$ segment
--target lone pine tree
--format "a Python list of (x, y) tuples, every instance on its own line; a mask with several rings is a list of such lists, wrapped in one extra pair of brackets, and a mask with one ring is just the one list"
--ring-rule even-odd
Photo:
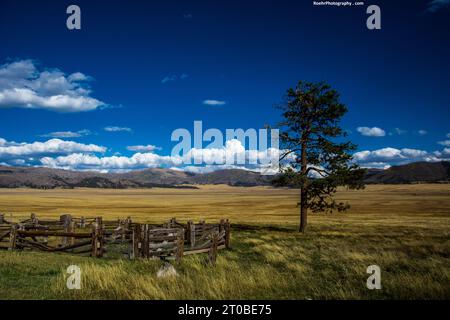
[(281, 186), (288, 186), (300, 189), (300, 223), (299, 232), (306, 232), (308, 208), (313, 212), (344, 211), (350, 207), (347, 203), (337, 202), (333, 197), (339, 185), (353, 189), (364, 188), (363, 179), (365, 171), (352, 161), (351, 152), (355, 150), (357, 146), (348, 141), (343, 141), (347, 134), (339, 125), (340, 120), (347, 111), (347, 107), (339, 101), (339, 93), (323, 82), (313, 83), (300, 81), (295, 88), (290, 88), (287, 92), (286, 101), (278, 107), (282, 110), (283, 121), (279, 124), (281, 150), (283, 150), (280, 157), (280, 173), (274, 180), (274, 184)]

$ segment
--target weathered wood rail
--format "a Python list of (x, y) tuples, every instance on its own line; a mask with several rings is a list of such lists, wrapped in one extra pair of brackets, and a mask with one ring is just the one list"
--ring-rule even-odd
[(189, 221), (185, 224), (179, 222), (174, 218), (163, 224), (152, 224), (134, 223), (130, 217), (113, 221), (105, 221), (100, 217), (93, 218), (75, 217), (68, 214), (61, 215), (59, 220), (43, 220), (37, 218), (35, 214), (31, 214), (30, 218), (14, 223), (5, 220), (4, 214), (0, 214), (0, 249), (19, 250), (35, 250), (49, 252), (61, 252), (75, 254), (86, 254), (93, 257), (102, 257), (116, 246), (121, 246), (123, 254), (127, 255), (130, 259), (145, 258), (173, 258), (178, 262), (186, 255), (200, 253), (207, 253), (211, 262), (215, 262), (218, 250), (230, 247), (230, 224), (228, 220), (222, 220), (216, 224), (208, 224), (203, 221), (196, 223)]

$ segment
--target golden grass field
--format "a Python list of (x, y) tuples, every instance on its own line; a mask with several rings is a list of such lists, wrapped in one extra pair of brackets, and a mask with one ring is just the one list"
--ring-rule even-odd
[[(71, 299), (247, 299), (450, 299), (450, 184), (420, 184), (414, 185), (372, 185), (363, 190), (356, 191), (340, 190), (336, 198), (348, 201), (352, 207), (347, 213), (323, 214), (310, 214), (308, 232), (305, 236), (295, 231), (298, 224), (298, 190), (257, 187), (201, 186), (197, 189), (138, 189), (116, 190), (94, 189), (56, 190), (0, 189), (0, 212), (6, 213), (6, 218), (15, 220), (28, 217), (32, 211), (39, 217), (57, 217), (64, 212), (79, 216), (102, 216), (107, 220), (129, 216), (136, 221), (163, 222), (173, 217), (183, 221), (188, 219), (214, 221), (227, 217), (234, 224), (251, 225), (255, 227), (232, 229), (232, 250), (220, 252), (217, 265), (213, 267), (205, 264), (205, 257), (201, 255), (186, 257), (177, 269), (179, 277), (159, 280), (155, 273), (161, 265), (161, 261), (130, 261), (122, 259), (98, 259), (66, 255), (24, 252), (0, 252), (0, 299), (56, 298)], [(65, 268), (72, 263), (79, 264), (83, 271), (83, 286), (81, 290), (68, 290), (65, 286)], [(366, 286), (366, 267), (373, 264), (379, 265), (382, 271), (382, 290), (368, 290)]]

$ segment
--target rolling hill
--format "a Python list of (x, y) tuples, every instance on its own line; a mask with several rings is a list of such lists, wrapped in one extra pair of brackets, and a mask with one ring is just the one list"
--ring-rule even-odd
[[(177, 170), (163, 169), (149, 169), (124, 173), (111, 173), (83, 172), (37, 167), (14, 167), (0, 166), (0, 188), (12, 188), (23, 187), (49, 189), (56, 188), (71, 188), (80, 187), (103, 188), (119, 188), (184, 187), (184, 185), (209, 184), (226, 184), (234, 186), (247, 186), (270, 185), (272, 177), (249, 171), (236, 169), (220, 170), (208, 173), (191, 173)], [(395, 166), (385, 170), (369, 169), (364, 182), (370, 184), (388, 184), (446, 182), (450, 181), (450, 162), (418, 162), (399, 166)]]
[(394, 166), (388, 169), (369, 173), (366, 178), (365, 182), (375, 184), (400, 184), (404, 183), (433, 182), (443, 182), (450, 181), (450, 162), (417, 162), (399, 166)]

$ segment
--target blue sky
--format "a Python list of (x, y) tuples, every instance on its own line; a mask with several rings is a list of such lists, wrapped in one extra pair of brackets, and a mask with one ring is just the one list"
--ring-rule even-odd
[[(193, 121), (202, 120), (204, 128), (256, 128), (279, 121), (279, 111), (272, 107), (281, 101), (285, 91), (299, 80), (326, 81), (341, 93), (342, 101), (350, 108), (341, 125), (350, 132), (349, 138), (359, 146), (355, 159), (365, 166), (380, 167), (421, 160), (436, 161), (450, 158), (450, 89), (450, 16), (449, 1), (375, 1), (381, 8), (382, 30), (366, 29), (367, 5), (347, 7), (314, 6), (311, 1), (164, 1), (41, 1), (3, 0), (0, 5), (0, 163), (8, 165), (40, 165), (69, 169), (114, 171), (159, 167), (184, 167), (169, 156), (175, 143), (170, 140), (171, 134), (177, 128), (193, 129)], [(81, 9), (81, 30), (67, 30), (66, 7), (76, 3)]]

